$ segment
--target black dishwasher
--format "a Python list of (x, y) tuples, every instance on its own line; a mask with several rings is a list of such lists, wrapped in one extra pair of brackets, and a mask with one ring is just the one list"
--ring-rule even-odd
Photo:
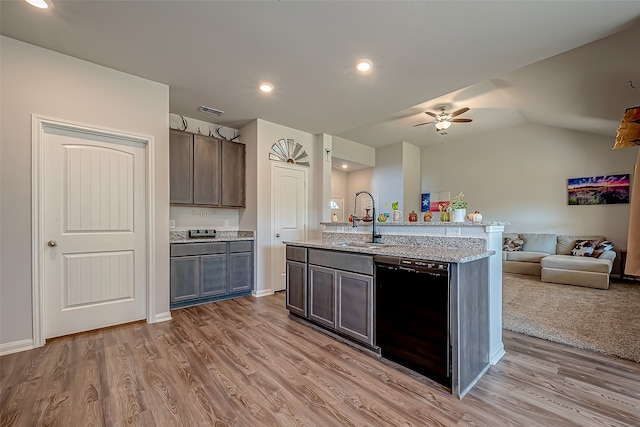
[(449, 326), (449, 275), (450, 267), (448, 263), (381, 256), (375, 256), (375, 265), (376, 297), (376, 343), (381, 348), (381, 356), (422, 374), (451, 389), (451, 364)]

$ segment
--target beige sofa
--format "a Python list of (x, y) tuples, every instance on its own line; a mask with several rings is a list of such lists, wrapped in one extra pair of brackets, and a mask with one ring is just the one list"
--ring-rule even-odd
[(598, 257), (576, 256), (570, 254), (578, 240), (593, 240), (602, 241), (606, 240), (604, 236), (574, 236), (538, 233), (503, 233), (503, 239), (520, 239), (523, 243), (520, 251), (503, 251), (503, 271), (505, 272), (540, 276), (542, 281), (556, 283), (583, 286), (604, 289), (609, 289), (609, 279), (616, 253), (612, 250), (606, 250)]

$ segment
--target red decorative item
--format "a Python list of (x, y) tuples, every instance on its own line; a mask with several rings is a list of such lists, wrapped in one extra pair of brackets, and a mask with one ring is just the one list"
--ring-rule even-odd
[(408, 217), (410, 223), (411, 222), (417, 222), (418, 220), (418, 214), (413, 211), (412, 210)]

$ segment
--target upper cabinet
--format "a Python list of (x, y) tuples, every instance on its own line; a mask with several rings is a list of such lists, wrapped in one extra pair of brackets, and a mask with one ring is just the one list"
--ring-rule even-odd
[(170, 134), (170, 203), (176, 205), (189, 205), (223, 207), (245, 207), (245, 144), (221, 140), (211, 137), (188, 133), (171, 129)]

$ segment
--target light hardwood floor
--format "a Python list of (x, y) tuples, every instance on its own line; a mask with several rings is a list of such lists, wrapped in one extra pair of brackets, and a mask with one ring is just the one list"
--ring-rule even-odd
[(640, 364), (608, 357), (505, 331), (506, 356), (488, 371), (463, 400), (452, 397), (444, 388), (421, 376), (366, 354), (288, 318), (283, 293), (261, 298), (248, 297), (173, 311), (173, 321), (150, 325), (141, 322), (54, 339), (41, 348), (0, 358), (1, 426), (211, 426), (467, 426), (640, 426)]

